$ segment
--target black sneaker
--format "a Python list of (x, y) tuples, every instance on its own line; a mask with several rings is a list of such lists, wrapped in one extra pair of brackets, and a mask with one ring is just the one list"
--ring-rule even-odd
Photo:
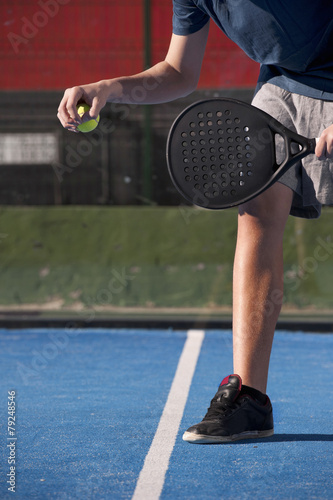
[[(242, 383), (241, 378), (237, 375), (230, 375), (223, 380), (208, 409), (207, 413), (201, 422), (189, 428), (183, 435), (183, 440), (192, 443), (222, 443), (251, 438), (258, 438), (272, 436), (274, 432), (272, 406), (268, 397), (259, 392), (261, 397), (265, 399), (264, 403), (260, 402), (248, 393), (244, 387), (242, 390)], [(249, 388), (248, 392), (252, 392)]]

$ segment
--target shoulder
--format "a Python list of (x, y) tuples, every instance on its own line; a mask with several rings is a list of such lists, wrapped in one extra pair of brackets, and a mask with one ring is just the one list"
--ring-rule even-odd
[(173, 0), (173, 33), (180, 35), (186, 35), (194, 33), (202, 28), (209, 20), (209, 15), (205, 12), (198, 6), (199, 2), (194, 0)]

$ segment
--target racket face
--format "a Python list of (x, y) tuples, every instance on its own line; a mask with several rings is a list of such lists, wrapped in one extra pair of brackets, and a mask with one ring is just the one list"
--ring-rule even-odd
[(270, 128), (268, 115), (245, 103), (230, 99), (219, 98), (197, 102), (184, 110), (177, 118), (171, 128), (167, 143), (167, 162), (170, 175), (177, 189), (188, 201), (204, 208), (219, 209), (235, 206), (256, 195), (272, 178), (276, 169), (275, 146), (274, 134)]

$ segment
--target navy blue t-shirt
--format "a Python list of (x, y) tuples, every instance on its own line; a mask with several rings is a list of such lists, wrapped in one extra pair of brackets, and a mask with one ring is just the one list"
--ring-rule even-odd
[(333, 100), (333, 0), (173, 0), (173, 33), (180, 35), (192, 34), (202, 28), (211, 18), (222, 30), (230, 38), (251, 58), (261, 64), (258, 83), (270, 82), (291, 92), (322, 99)]

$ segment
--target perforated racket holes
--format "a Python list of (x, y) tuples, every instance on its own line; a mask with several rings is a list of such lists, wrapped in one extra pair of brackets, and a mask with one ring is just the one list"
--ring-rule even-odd
[(242, 171), (240, 171), (238, 175), (239, 175), (240, 178), (241, 176), (241, 180), (239, 181), (239, 185), (242, 186), (246, 185), (245, 184), (244, 177), (244, 172)]
[(253, 175), (253, 146), (251, 142), (250, 127), (243, 122), (238, 116), (232, 116), (232, 111), (228, 109), (219, 111), (199, 111), (188, 123), (189, 130), (181, 132), (180, 141), (182, 148), (184, 167), (184, 180), (189, 183), (193, 182), (195, 189), (208, 199), (215, 198), (219, 196), (228, 197), (234, 197), (241, 188), (247, 183), (247, 178)]

